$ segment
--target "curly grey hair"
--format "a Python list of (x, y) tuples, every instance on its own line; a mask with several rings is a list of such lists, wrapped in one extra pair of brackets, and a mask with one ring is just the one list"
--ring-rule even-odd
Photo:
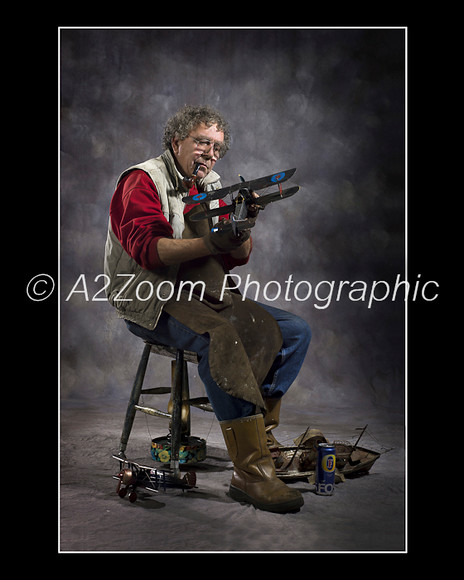
[(208, 105), (202, 106), (195, 106), (187, 105), (183, 107), (168, 120), (165, 126), (163, 140), (163, 147), (170, 150), (172, 138), (176, 138), (182, 140), (188, 137), (192, 130), (202, 123), (209, 127), (216, 124), (218, 130), (224, 132), (224, 143), (220, 154), (222, 158), (230, 147), (230, 131), (228, 123), (220, 113)]

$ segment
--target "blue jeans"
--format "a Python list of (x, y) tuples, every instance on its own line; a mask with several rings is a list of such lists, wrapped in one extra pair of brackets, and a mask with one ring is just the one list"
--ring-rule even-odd
[[(151, 331), (132, 322), (125, 320), (126, 324), (131, 332), (146, 341), (155, 341), (170, 346), (196, 352), (199, 358), (198, 373), (205, 387), (206, 392), (218, 420), (229, 420), (252, 415), (256, 412), (255, 405), (247, 401), (231, 396), (221, 389), (212, 378), (209, 369), (208, 361), (209, 339), (208, 334), (197, 334), (168, 314), (163, 312), (155, 329)], [(311, 332), (307, 323), (301, 318), (288, 312), (260, 303), (259, 305), (275, 318), (281, 330), (283, 340), (283, 344), (261, 388), (264, 397), (279, 398), (285, 394), (299, 373), (308, 349), (311, 338)]]

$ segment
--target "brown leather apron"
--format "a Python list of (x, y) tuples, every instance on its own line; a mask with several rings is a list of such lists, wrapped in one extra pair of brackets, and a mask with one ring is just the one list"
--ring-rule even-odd
[[(169, 301), (165, 306), (164, 310), (183, 324), (199, 334), (208, 334), (210, 338), (209, 363), (212, 378), (226, 393), (264, 408), (260, 387), (263, 382), (282, 345), (282, 338), (280, 329), (275, 319), (256, 303), (247, 299), (243, 300), (239, 293), (225, 290), (221, 301), (220, 296), (224, 278), (226, 272), (220, 256), (209, 256), (183, 263), (179, 269), (178, 280), (203, 281), (205, 290), (201, 300), (195, 294), (190, 301), (188, 292), (181, 292), (179, 299)], [(205, 235), (211, 226), (208, 220), (192, 221), (188, 218), (198, 211), (202, 211), (201, 206), (195, 206), (185, 217), (185, 229), (182, 238), (193, 238)]]

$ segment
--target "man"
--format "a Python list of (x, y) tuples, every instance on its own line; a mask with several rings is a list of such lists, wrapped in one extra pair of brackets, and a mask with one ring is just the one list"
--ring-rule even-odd
[[(268, 445), (278, 444), (271, 431), (278, 425), (281, 399), (298, 374), (309, 346), (310, 330), (302, 319), (289, 313), (242, 298), (241, 294), (223, 288), (224, 276), (230, 269), (247, 263), (252, 249), (250, 230), (242, 231), (237, 237), (230, 231), (213, 231), (209, 221), (191, 219), (203, 206), (181, 202), (183, 197), (221, 188), (219, 175), (212, 168), (229, 149), (230, 139), (228, 124), (218, 112), (209, 107), (186, 106), (169, 119), (165, 128), (163, 143), (165, 150), (161, 156), (132, 167), (121, 174), (111, 202), (109, 227), (105, 253), (105, 271), (111, 281), (107, 289), (108, 299), (126, 323), (130, 331), (143, 339), (197, 352), (199, 360), (198, 371), (221, 427), (234, 470), (229, 492), (233, 499), (251, 504), (260, 509), (282, 513), (298, 510), (303, 503), (302, 495), (277, 478)], [(219, 217), (219, 230), (227, 223)], [(182, 291), (172, 293), (174, 285)]]

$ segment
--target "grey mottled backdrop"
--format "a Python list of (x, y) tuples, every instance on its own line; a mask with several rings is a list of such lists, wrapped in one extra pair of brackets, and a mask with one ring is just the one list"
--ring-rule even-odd
[[(298, 168), (292, 181), (302, 188), (290, 201), (271, 205), (262, 213), (254, 230), (254, 250), (249, 264), (236, 272), (261, 284), (261, 299), (264, 285), (271, 280), (284, 284), (291, 274), (295, 283), (308, 280), (314, 288), (319, 281), (364, 281), (370, 286), (374, 280), (384, 280), (393, 285), (398, 274), (404, 279), (405, 208), (404, 167), (405, 33), (399, 29), (312, 30), (166, 29), (62, 29), (60, 37), (61, 59), (61, 399), (126, 399), (142, 347), (97, 292), (103, 287), (103, 256), (109, 205), (118, 174), (132, 164), (160, 154), (163, 125), (181, 105), (209, 103), (223, 112), (230, 122), (233, 134), (232, 149), (216, 166), (224, 185), (236, 182), (239, 173), (250, 179), (292, 167)], [(318, 310), (323, 301), (280, 298), (272, 303), (303, 316), (313, 330), (312, 346), (299, 378), (288, 394), (288, 401), (301, 408), (337, 408), (338, 412), (357, 406), (392, 413), (402, 412), (405, 374), (404, 345), (404, 303), (401, 295), (367, 307), (366, 301), (352, 301), (345, 291), (340, 299)], [(165, 363), (153, 362), (150, 372), (168, 375)], [(326, 295), (329, 285), (320, 285), (320, 297)], [(202, 388), (194, 378), (192, 389)]]

